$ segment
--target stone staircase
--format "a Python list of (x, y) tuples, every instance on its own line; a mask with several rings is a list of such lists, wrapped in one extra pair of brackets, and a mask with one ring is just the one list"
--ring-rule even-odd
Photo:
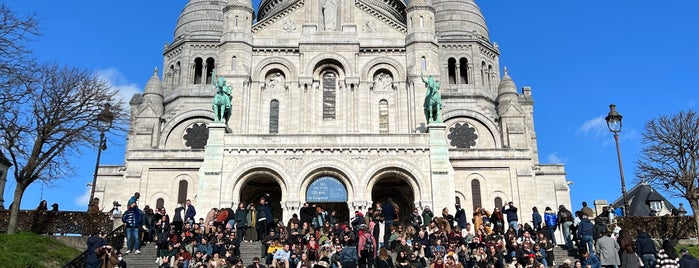
[[(141, 254), (136, 254), (132, 252), (132, 253), (124, 255), (124, 260), (127, 264), (127, 267), (132, 268), (149, 268), (158, 267), (158, 265), (155, 261), (156, 257), (156, 253), (155, 244), (151, 243), (141, 247)], [(125, 252), (125, 249), (122, 250)]]
[[(149, 268), (158, 267), (158, 263), (155, 263), (156, 257), (156, 251), (155, 246), (152, 242), (151, 244), (145, 245), (141, 247), (141, 254), (132, 253), (124, 255), (124, 259), (127, 264), (127, 267), (132, 268)], [(242, 242), (240, 248), (241, 254), (241, 258), (246, 266), (252, 263), (252, 259), (255, 257), (260, 257), (261, 251), (261, 246), (262, 246), (260, 242)]]
[(554, 249), (554, 259), (556, 267), (557, 267), (562, 264), (563, 264), (564, 260), (567, 259), (571, 260), (571, 264), (572, 264), (576, 263), (574, 262), (579, 259), (578, 251), (577, 249), (571, 250), (569, 251), (560, 246), (556, 246)]

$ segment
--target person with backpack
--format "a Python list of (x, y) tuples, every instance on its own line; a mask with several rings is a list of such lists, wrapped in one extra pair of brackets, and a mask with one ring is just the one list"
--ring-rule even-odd
[(357, 250), (356, 244), (354, 240), (350, 239), (346, 241), (346, 245), (342, 247), (342, 250), (340, 254), (339, 259), (342, 268), (356, 268), (358, 263), (359, 256)]
[(545, 209), (544, 217), (544, 221), (546, 225), (548, 232), (549, 237), (554, 245), (557, 245), (555, 234), (558, 222), (558, 218), (556, 214), (551, 208), (547, 206)]
[(558, 225), (562, 228), (562, 232), (565, 242), (567, 250), (573, 250), (573, 244), (571, 238), (571, 231), (570, 229), (573, 224), (573, 216), (571, 211), (567, 209), (564, 205), (560, 205), (557, 217), (558, 219)]
[(358, 263), (360, 268), (372, 267), (374, 262), (374, 258), (376, 255), (376, 248), (377, 242), (375, 238), (369, 230), (371, 230), (365, 225), (363, 224), (359, 226), (358, 241), (358, 246), (359, 258)]

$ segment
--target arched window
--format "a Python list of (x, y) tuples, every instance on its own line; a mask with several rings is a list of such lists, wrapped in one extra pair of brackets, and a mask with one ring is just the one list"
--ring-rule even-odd
[(237, 57), (235, 56), (232, 57), (231, 65), (231, 69), (232, 71), (236, 71), (237, 61)]
[(424, 28), (424, 20), (423, 16), (420, 16), (419, 20), (420, 24), (420, 27), (423, 28)]
[(488, 87), (489, 89), (493, 89), (495, 87), (494, 80), (494, 74), (492, 65), (488, 65)]
[(496, 197), (494, 200), (494, 208), (501, 208), (503, 207), (503, 203), (501, 198), (500, 197)]
[(469, 83), (468, 78), (468, 60), (465, 58), (460, 58), (459, 62), (460, 72), (459, 70), (460, 82), (462, 84), (467, 84)]
[(167, 86), (169, 88), (173, 88), (175, 84), (176, 73), (174, 65), (170, 65), (169, 70), (169, 74)]
[(185, 203), (186, 199), (187, 199), (188, 183), (186, 180), (182, 180), (179, 182), (177, 203), (181, 204)]
[(203, 69), (204, 68), (203, 64), (203, 60), (200, 58), (196, 58), (194, 62), (194, 78), (193, 83), (196, 84), (200, 84), (202, 83)]
[(211, 84), (212, 82), (212, 75), (215, 67), (215, 62), (213, 58), (208, 58), (206, 62), (206, 80), (205, 78), (206, 84)]
[(423, 55), (421, 58), (421, 67), (422, 71), (427, 71), (427, 62), (425, 57)]
[(449, 84), (456, 84), (456, 60), (453, 58), (449, 58), (448, 61), (448, 78)]
[(237, 16), (235, 16), (234, 19), (234, 25), (237, 29), (238, 25), (238, 21), (239, 17)]
[(475, 179), (471, 181), (472, 199), (473, 205), (473, 209), (474, 208), (482, 207), (481, 196), (480, 182)]
[(278, 129), (279, 121), (278, 123), (279, 117), (279, 101), (277, 100), (272, 100), (270, 103), (270, 108), (269, 129), (269, 133), (272, 134), (276, 134), (278, 133)]
[(487, 85), (488, 77), (486, 66), (486, 63), (483, 61), (481, 64), (481, 73), (482, 85), (484, 88), (488, 88), (485, 86)]
[(387, 100), (381, 100), (379, 103), (379, 126), (380, 134), (388, 134), (389, 132), (389, 123), (388, 108), (388, 104)]
[(156, 201), (156, 208), (159, 209), (163, 208), (164, 206), (164, 199), (162, 198), (158, 198)]
[(460, 197), (456, 196), (455, 199), (455, 204), (461, 205), (461, 202)]
[(323, 98), (323, 120), (336, 120), (336, 100), (337, 74), (327, 71), (322, 76)]
[(181, 62), (178, 61), (176, 64), (175, 71), (176, 72), (175, 79), (173, 84), (173, 88), (177, 86), (179, 86), (179, 84), (181, 81)]

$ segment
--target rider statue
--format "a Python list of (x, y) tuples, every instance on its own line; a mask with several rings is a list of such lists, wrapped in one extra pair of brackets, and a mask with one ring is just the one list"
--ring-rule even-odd
[(434, 77), (430, 74), (426, 80), (421, 73), (421, 80), (425, 83), (426, 89), (426, 94), (423, 106), (426, 119), (428, 124), (433, 122), (440, 123), (442, 122), (441, 116), (441, 112), (442, 104), (441, 95), (439, 91), (440, 87), (440, 83), (435, 81)]
[(216, 89), (216, 94), (213, 101), (213, 110), (215, 117), (215, 122), (225, 122), (227, 126), (231, 113), (232, 88), (226, 84), (224, 77), (216, 76), (215, 69), (212, 72), (212, 83)]

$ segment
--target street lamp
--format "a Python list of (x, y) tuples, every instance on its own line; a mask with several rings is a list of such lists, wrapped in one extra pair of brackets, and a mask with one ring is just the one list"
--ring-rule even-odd
[(97, 117), (97, 128), (100, 132), (99, 144), (98, 147), (97, 158), (94, 171), (92, 184), (90, 198), (90, 203), (94, 201), (94, 196), (98, 171), (101, 155), (101, 151), (106, 150), (107, 148), (105, 134), (111, 127), (113, 122), (114, 116), (110, 110), (111, 105), (107, 103), (104, 108)]
[(609, 104), (610, 110), (605, 120), (610, 131), (614, 133), (614, 138), (615, 140), (618, 159), (618, 163), (620, 172), (621, 188), (623, 199), (624, 215), (627, 215), (628, 211), (628, 205), (626, 191), (625, 181), (622, 162), (619, 143), (619, 137), (618, 133), (622, 131), (622, 116), (616, 110), (616, 104)]

